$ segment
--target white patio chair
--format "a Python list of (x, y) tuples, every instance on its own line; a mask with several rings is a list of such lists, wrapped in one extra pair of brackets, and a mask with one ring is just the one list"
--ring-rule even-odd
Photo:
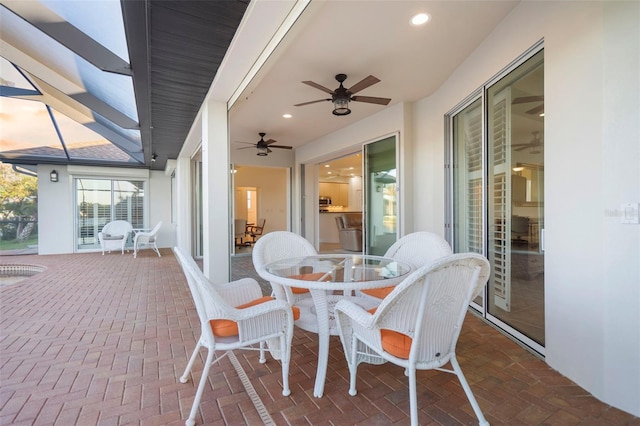
[[(434, 261), (441, 258), (452, 254), (452, 249), (446, 240), (437, 234), (429, 232), (414, 232), (403, 237), (396, 241), (386, 252), (384, 257), (389, 257), (410, 264), (413, 268), (417, 269)], [(372, 297), (379, 300), (383, 299), (395, 288), (391, 286), (382, 288), (361, 290), (359, 296)]]
[(141, 231), (136, 233), (134, 239), (134, 258), (137, 257), (137, 252), (142, 249), (146, 248), (150, 248), (154, 250), (158, 257), (162, 257), (157, 246), (157, 234), (161, 227), (163, 222), (161, 220), (152, 230), (147, 232)]
[[(409, 378), (411, 425), (418, 425), (418, 414), (416, 388), (416, 370), (435, 370), (456, 374), (481, 425), (488, 425), (456, 359), (455, 348), (470, 300), (478, 295), (485, 285), (490, 273), (489, 263), (485, 257), (475, 253), (451, 254), (415, 271), (393, 290), (372, 313), (347, 300), (340, 300), (334, 308), (339, 327), (339, 331), (350, 373), (350, 395), (356, 395), (356, 378), (357, 368), (360, 363), (379, 364), (389, 362), (405, 368), (405, 373)], [(441, 368), (448, 363), (452, 365), (453, 370)]]
[[(266, 362), (262, 344), (267, 343), (272, 356), (281, 361), (282, 371), (283, 395), (287, 397), (290, 393), (288, 377), (294, 316), (291, 306), (287, 302), (263, 296), (259, 283), (250, 277), (224, 284), (213, 284), (208, 281), (191, 256), (176, 246), (174, 251), (186, 277), (200, 321), (201, 335), (179, 382), (187, 383), (190, 371), (199, 353), (201, 347), (207, 348), (207, 356), (192, 407), (186, 425), (193, 426), (211, 365), (223, 358), (235, 349), (252, 350), (260, 350), (260, 363)], [(225, 351), (221, 356), (216, 356), (216, 351)]]
[[(310, 256), (316, 255), (317, 252), (311, 243), (303, 237), (292, 232), (284, 231), (276, 231), (265, 234), (256, 242), (252, 252), (252, 258), (255, 269), (258, 275), (268, 280), (263, 274), (264, 268), (268, 263), (287, 258)], [(303, 298), (312, 297), (308, 289), (284, 286), (276, 282), (270, 281), (274, 296), (279, 299), (286, 300), (293, 305)], [(322, 264), (312, 271), (300, 271), (300, 276), (304, 275), (311, 279), (318, 279), (319, 272), (327, 272), (327, 268), (322, 268)]]
[(98, 234), (98, 238), (102, 248), (102, 254), (104, 255), (105, 251), (111, 252), (111, 250), (121, 250), (121, 254), (124, 254), (126, 242), (133, 229), (132, 226), (129, 222), (122, 220), (115, 220), (117, 221), (108, 222)]

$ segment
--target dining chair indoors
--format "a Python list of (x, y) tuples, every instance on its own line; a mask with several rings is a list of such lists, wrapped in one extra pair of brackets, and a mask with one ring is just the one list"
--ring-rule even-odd
[[(396, 241), (386, 252), (384, 256), (408, 263), (415, 269), (419, 268), (445, 256), (452, 254), (452, 249), (446, 240), (436, 233), (422, 231), (409, 234)], [(372, 297), (380, 300), (390, 294), (394, 287), (391, 286), (382, 288), (361, 290), (359, 295)]]
[[(209, 282), (190, 255), (181, 249), (176, 247), (174, 251), (186, 277), (200, 321), (201, 333), (195, 348), (180, 379), (180, 383), (187, 383), (193, 365), (202, 347), (207, 349), (207, 356), (186, 426), (195, 425), (195, 419), (211, 365), (228, 355), (232, 351), (238, 349), (260, 351), (260, 362), (265, 363), (264, 346), (265, 342), (273, 358), (281, 360), (283, 395), (290, 395), (289, 378), (289, 368), (293, 330), (293, 322), (296, 315), (290, 305), (284, 301), (262, 296), (260, 285), (253, 278), (245, 278), (225, 284), (213, 284)], [(223, 351), (223, 355), (217, 356), (216, 351)]]
[[(277, 231), (266, 234), (257, 241), (252, 252), (252, 259), (255, 269), (259, 276), (265, 278), (262, 272), (267, 264), (281, 259), (317, 255), (317, 252), (311, 243), (303, 237), (292, 232), (286, 231)], [(272, 287), (273, 293), (276, 298), (286, 300), (293, 305), (303, 298), (311, 297), (309, 290), (301, 288), (284, 286), (276, 282), (270, 281)], [(317, 279), (317, 275), (322, 272), (326, 272), (320, 266), (311, 271), (299, 271), (300, 278)]]
[(136, 233), (134, 239), (134, 258), (137, 257), (138, 251), (145, 248), (152, 248), (159, 258), (161, 255), (157, 246), (157, 235), (162, 225), (162, 221), (160, 221), (151, 231), (147, 232), (141, 231)]
[(101, 245), (103, 256), (105, 251), (110, 252), (113, 250), (120, 250), (122, 255), (124, 254), (126, 243), (133, 229), (132, 225), (128, 222), (123, 220), (116, 220), (107, 223), (98, 234), (98, 238)]
[(246, 233), (251, 239), (250, 244), (256, 243), (257, 239), (263, 235), (266, 222), (266, 219), (260, 218), (256, 224), (246, 226)]
[[(404, 368), (409, 381), (411, 425), (418, 425), (417, 391), (416, 370), (436, 370), (456, 375), (481, 425), (488, 424), (462, 372), (455, 353), (457, 342), (469, 303), (481, 292), (487, 281), (490, 273), (489, 263), (485, 257), (475, 253), (451, 254), (413, 272), (388, 295), (377, 308), (367, 311), (350, 301), (342, 300), (336, 304), (335, 309), (339, 332), (350, 374), (349, 395), (357, 395), (356, 384), (357, 368), (360, 363), (379, 364), (390, 362)], [(442, 368), (449, 363), (453, 369)]]

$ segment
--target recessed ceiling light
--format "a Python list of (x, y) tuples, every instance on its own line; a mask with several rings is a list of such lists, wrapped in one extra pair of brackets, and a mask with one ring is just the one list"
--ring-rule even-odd
[(329, 164), (325, 164), (325, 165), (323, 166), (327, 168), (331, 166)]
[(431, 18), (429, 14), (425, 13), (420, 13), (412, 17), (411, 22), (412, 25), (417, 26), (422, 25), (428, 22)]
[(292, 118), (292, 115), (287, 113), (288, 114), (283, 114), (283, 118)]

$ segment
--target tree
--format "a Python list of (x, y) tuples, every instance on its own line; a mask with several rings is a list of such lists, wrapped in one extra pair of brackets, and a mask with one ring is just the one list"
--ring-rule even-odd
[[(11, 165), (5, 164), (0, 164), (0, 219), (3, 224), (4, 231), (8, 230), (5, 224), (9, 221), (11, 227), (15, 226), (15, 239), (26, 240), (32, 232), (37, 216), (37, 178), (13, 171)], [(23, 228), (26, 221), (27, 226)], [(13, 235), (13, 231), (9, 234)]]

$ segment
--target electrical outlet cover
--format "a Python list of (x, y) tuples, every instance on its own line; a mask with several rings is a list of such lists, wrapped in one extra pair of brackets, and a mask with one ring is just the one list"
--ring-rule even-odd
[(639, 204), (635, 203), (630, 203), (621, 205), (622, 214), (621, 219), (621, 223), (626, 224), (636, 224), (640, 223), (639, 212)]

